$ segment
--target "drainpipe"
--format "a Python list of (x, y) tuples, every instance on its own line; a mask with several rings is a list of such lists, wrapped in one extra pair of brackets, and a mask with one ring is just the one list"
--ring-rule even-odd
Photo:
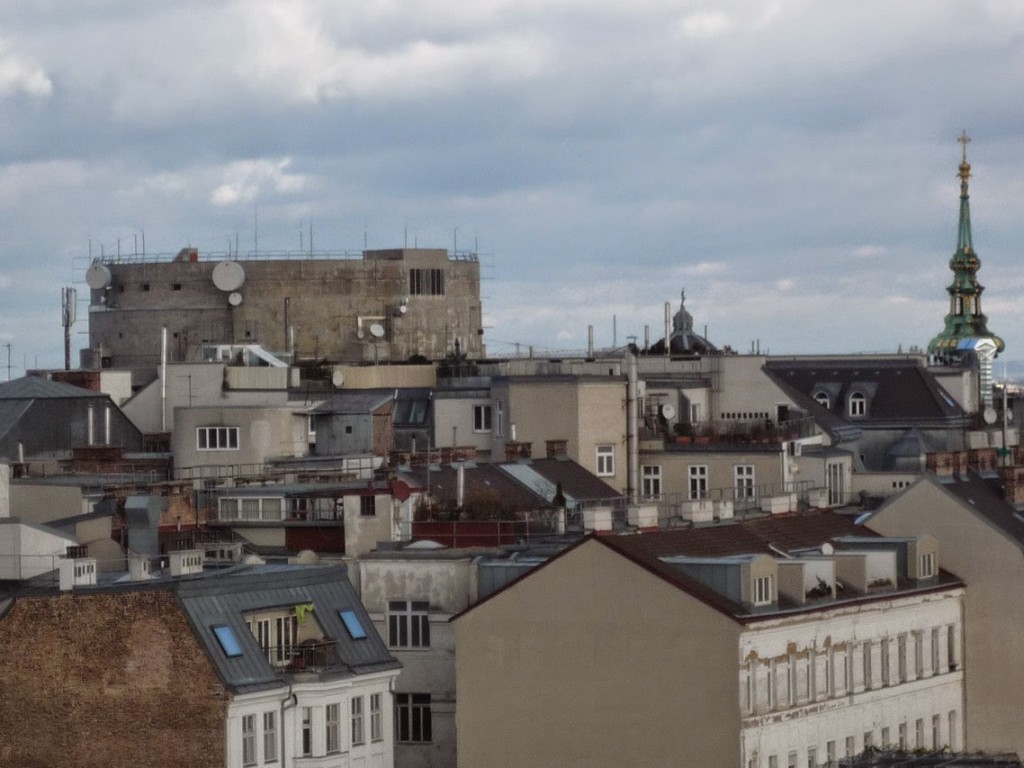
[(630, 502), (637, 502), (637, 483), (639, 472), (638, 420), (637, 416), (638, 400), (638, 378), (637, 357), (633, 349), (627, 348), (627, 400), (626, 404), (627, 422), (627, 497)]
[(167, 397), (166, 388), (167, 344), (167, 327), (163, 325), (161, 339), (161, 372), (160, 376), (161, 380), (160, 392), (161, 400), (161, 431), (166, 433), (167, 429), (166, 398)]

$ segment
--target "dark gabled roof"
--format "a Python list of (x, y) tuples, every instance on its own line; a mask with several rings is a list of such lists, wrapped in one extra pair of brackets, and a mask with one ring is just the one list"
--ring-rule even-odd
[(555, 487), (560, 483), (564, 494), (576, 501), (601, 500), (621, 498), (622, 494), (610, 485), (573, 460), (562, 458), (547, 458), (543, 459), (533, 459), (523, 462), (503, 462), (498, 465), (508, 470), (509, 467), (527, 467)]
[[(962, 409), (916, 359), (802, 359), (798, 360), (768, 360), (763, 367), (769, 376), (795, 398), (798, 404), (818, 419), (829, 413), (841, 423), (869, 424), (875, 422), (938, 420), (956, 419), (964, 415)], [(849, 395), (855, 392), (864, 393), (869, 401), (866, 416), (847, 419), (846, 403)], [(830, 393), (830, 405), (828, 409), (815, 402), (813, 396), (819, 388)]]
[[(489, 463), (466, 463), (464, 467), (464, 502), (468, 505), (475, 500), (482, 501), (486, 498), (493, 501), (505, 512), (524, 511), (550, 507), (551, 499), (542, 497), (495, 464)], [(454, 504), (457, 499), (458, 469), (450, 464), (444, 464), (429, 470), (415, 469), (409, 471), (420, 487), (427, 489), (431, 498), (436, 501)]]
[(387, 403), (395, 399), (395, 389), (369, 389), (367, 390), (355, 390), (336, 394), (312, 410), (313, 414), (370, 414)]
[[(850, 517), (830, 512), (805, 515), (761, 518), (723, 525), (622, 534), (591, 534), (454, 617), (455, 620), (514, 585), (590, 541), (606, 546), (639, 566), (738, 622), (744, 623), (775, 615), (780, 612), (827, 610), (851, 601), (845, 600), (797, 606), (780, 595), (777, 609), (758, 609), (754, 612), (687, 574), (682, 569), (664, 561), (668, 557), (724, 558), (758, 554), (780, 557), (782, 552), (812, 549), (843, 536), (877, 536), (874, 532), (855, 523)], [(958, 578), (941, 570), (938, 580), (918, 589), (901, 583), (897, 596), (908, 588), (917, 593), (963, 586)], [(892, 591), (870, 595), (855, 595), (854, 599), (862, 601), (890, 600), (895, 596)]]
[(70, 398), (93, 398), (108, 399), (107, 394), (90, 390), (36, 376), (26, 376), (0, 384), (0, 401), (5, 400), (65, 399)]
[[(238, 693), (272, 688), (287, 685), (280, 673), (274, 670), (244, 621), (244, 614), (253, 611), (310, 603), (314, 606), (312, 617), (305, 619), (317, 621), (325, 636), (335, 641), (341, 665), (333, 673), (343, 676), (400, 667), (379, 636), (347, 577), (345, 568), (336, 566), (264, 566), (244, 567), (210, 577), (180, 580), (175, 584), (179, 600), (196, 634), (226, 686)], [(212, 630), (216, 626), (226, 626), (231, 629), (242, 650), (241, 656), (227, 657)], [(338, 613), (349, 609), (355, 613), (367, 635), (366, 639), (352, 640)]]
[[(494, 463), (478, 463), (468, 462), (464, 464), (464, 501), (468, 505), (476, 498), (489, 497), (505, 512), (525, 511), (550, 508), (559, 482), (570, 505), (583, 501), (621, 498), (622, 494), (572, 460), (552, 458)], [(440, 502), (455, 503), (457, 496), (458, 470), (456, 465), (444, 464), (429, 470), (429, 478), (425, 469), (410, 470), (419, 487), (428, 489), (431, 498)]]

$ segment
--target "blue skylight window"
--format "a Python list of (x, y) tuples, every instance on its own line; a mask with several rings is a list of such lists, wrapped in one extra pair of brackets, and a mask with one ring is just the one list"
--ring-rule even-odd
[(340, 617), (345, 625), (350, 637), (354, 640), (365, 639), (367, 634), (355, 612), (351, 610), (344, 610), (339, 612)]
[(240, 644), (233, 631), (230, 627), (224, 625), (211, 627), (223, 651), (227, 657), (237, 657), (243, 654)]

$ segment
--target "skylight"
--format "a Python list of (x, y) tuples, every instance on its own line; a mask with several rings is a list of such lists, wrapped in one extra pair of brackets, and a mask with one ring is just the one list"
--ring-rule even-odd
[(223, 651), (227, 657), (237, 657), (242, 655), (242, 650), (240, 644), (233, 631), (230, 627), (224, 625), (211, 627)]
[(351, 610), (342, 610), (339, 614), (350, 636), (353, 640), (364, 639), (368, 636), (355, 612)]

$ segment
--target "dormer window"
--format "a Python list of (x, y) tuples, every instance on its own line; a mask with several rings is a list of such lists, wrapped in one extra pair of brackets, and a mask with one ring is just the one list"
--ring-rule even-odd
[(814, 393), (813, 398), (817, 403), (827, 409), (830, 407), (830, 399), (828, 393), (820, 390)]
[(760, 606), (771, 604), (774, 600), (774, 580), (773, 576), (769, 575), (768, 576), (758, 577), (754, 579), (754, 596), (753, 605)]
[(935, 553), (926, 553), (920, 556), (919, 561), (918, 577), (922, 579), (936, 576)]
[(866, 399), (863, 394), (856, 392), (849, 396), (849, 416), (864, 416), (866, 412)]

